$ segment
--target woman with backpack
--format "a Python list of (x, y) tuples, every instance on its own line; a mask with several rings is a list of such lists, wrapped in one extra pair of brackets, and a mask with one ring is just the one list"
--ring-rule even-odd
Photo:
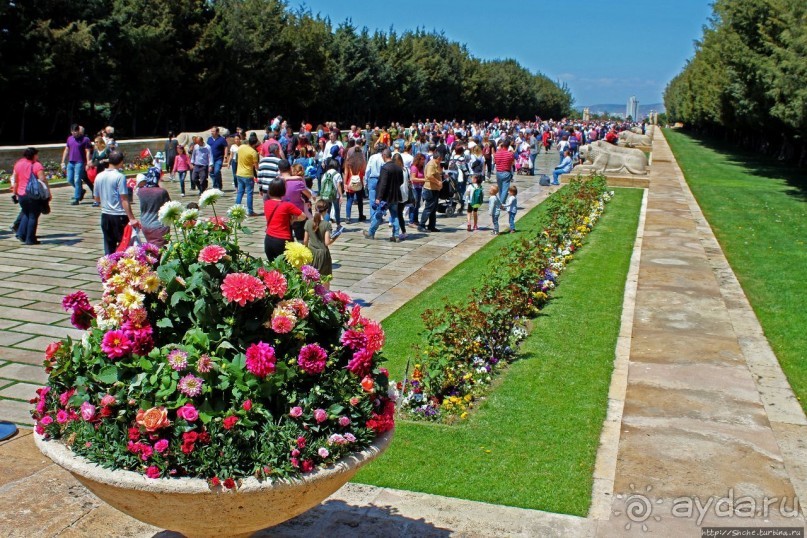
[(345, 182), (346, 199), (346, 220), (347, 224), (351, 224), (351, 211), (354, 201), (356, 202), (358, 209), (359, 216), (358, 220), (361, 222), (366, 220), (363, 207), (364, 191), (364, 177), (367, 164), (362, 151), (354, 151), (346, 160), (344, 168), (345, 172), (343, 177)]
[(34, 245), (39, 244), (36, 235), (39, 217), (52, 198), (42, 164), (39, 161), (37, 148), (29, 147), (23, 152), (23, 157), (15, 163), (10, 180), (11, 185), (12, 199), (20, 204), (21, 214), (20, 224), (16, 235), (19, 241), (27, 245)]
[[(344, 195), (344, 181), (339, 169), (339, 164), (337, 160), (329, 157), (324, 164), (324, 168), (325, 172), (322, 178), (322, 184), (318, 199), (328, 202), (333, 209), (337, 230), (341, 230), (340, 202)], [(330, 222), (331, 218), (330, 210), (324, 216), (325, 220)]]

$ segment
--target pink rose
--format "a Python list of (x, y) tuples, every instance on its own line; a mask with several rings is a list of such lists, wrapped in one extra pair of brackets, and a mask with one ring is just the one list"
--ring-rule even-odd
[(177, 417), (185, 420), (189, 422), (195, 422), (198, 418), (198, 412), (192, 404), (185, 404), (177, 410)]
[(165, 439), (161, 439), (154, 444), (154, 449), (156, 452), (161, 454), (166, 451), (169, 445), (169, 441)]
[(95, 418), (96, 411), (96, 407), (88, 402), (83, 402), (80, 407), (80, 411), (82, 419), (89, 422)]
[(249, 411), (252, 409), (252, 404), (251, 400), (248, 399), (242, 403), (242, 409), (248, 412)]
[(294, 418), (299, 418), (303, 413), (303, 411), (301, 407), (297, 406), (291, 409), (289, 415)]
[(324, 459), (325, 457), (326, 459), (329, 455), (329, 452), (325, 447), (321, 447), (318, 451), (319, 456)]
[(339, 424), (340, 426), (345, 427), (349, 426), (351, 422), (349, 418), (345, 416), (343, 416), (339, 418)]
[(100, 402), (103, 407), (111, 406), (117, 403), (115, 397), (111, 395), (107, 394), (103, 396)]
[(351, 397), (349, 401), (351, 406), (357, 406), (360, 400), (358, 397)]
[(325, 410), (321, 409), (317, 409), (314, 413), (314, 417), (317, 422), (321, 423), (327, 420), (327, 413)]

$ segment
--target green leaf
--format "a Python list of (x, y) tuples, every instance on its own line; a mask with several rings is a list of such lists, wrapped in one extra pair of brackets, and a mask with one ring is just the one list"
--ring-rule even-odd
[(180, 301), (187, 301), (191, 299), (186, 292), (182, 291), (177, 291), (172, 294), (170, 303), (172, 307), (176, 306)]
[(165, 317), (157, 321), (157, 327), (160, 328), (173, 328), (174, 326), (172, 320), (169, 318)]
[(114, 365), (109, 365), (105, 367), (95, 376), (98, 381), (105, 384), (111, 384), (115, 383), (118, 379), (118, 368)]

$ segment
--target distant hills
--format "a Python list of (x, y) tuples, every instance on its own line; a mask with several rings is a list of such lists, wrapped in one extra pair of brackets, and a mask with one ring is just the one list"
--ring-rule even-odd
[[(626, 110), (627, 99), (626, 103), (616, 104), (602, 104), (584, 105), (576, 106), (575, 109), (581, 112), (586, 107), (588, 107), (591, 114), (601, 114), (606, 113), (610, 115), (624, 115)], [(642, 104), (640, 101), (639, 108), (639, 112), (640, 116), (644, 116), (648, 114), (652, 111), (662, 113), (666, 110), (663, 103)]]

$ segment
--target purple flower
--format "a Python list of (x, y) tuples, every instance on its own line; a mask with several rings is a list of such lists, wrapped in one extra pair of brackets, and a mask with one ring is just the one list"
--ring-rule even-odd
[(181, 392), (190, 397), (198, 396), (202, 392), (203, 380), (191, 374), (188, 374), (179, 380), (178, 387)]

